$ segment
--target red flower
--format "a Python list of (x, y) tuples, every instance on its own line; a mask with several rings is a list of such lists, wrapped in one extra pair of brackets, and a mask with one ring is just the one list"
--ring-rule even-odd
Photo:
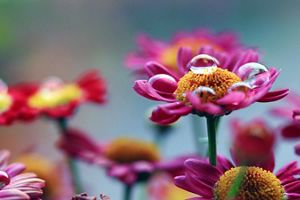
[(86, 73), (77, 80), (73, 82), (66, 83), (61, 80), (57, 78), (50, 78), (41, 84), (31, 83), (27, 83), (21, 84), (15, 87), (21, 97), (22, 95), (25, 100), (25, 104), (21, 110), (20, 118), (24, 120), (28, 120), (32, 119), (40, 114), (43, 114), (49, 117), (56, 118), (68, 117), (73, 114), (76, 109), (83, 103), (87, 102), (91, 102), (99, 104), (103, 103), (105, 99), (106, 90), (104, 80), (102, 79), (97, 71), (93, 70)]
[(232, 141), (231, 153), (233, 158), (238, 165), (245, 165), (262, 167), (266, 169), (274, 168), (274, 162), (273, 149), (275, 142), (275, 135), (273, 130), (269, 128), (263, 120), (257, 119), (249, 123), (243, 125), (237, 120), (233, 120), (232, 123), (233, 143)]

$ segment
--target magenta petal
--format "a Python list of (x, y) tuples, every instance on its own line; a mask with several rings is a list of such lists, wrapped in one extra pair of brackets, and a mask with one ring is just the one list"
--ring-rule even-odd
[(299, 200), (300, 198), (300, 193), (286, 193), (287, 197), (288, 200)]
[(286, 126), (282, 129), (281, 134), (283, 137), (293, 139), (299, 137), (300, 137), (300, 123), (295, 123), (297, 122), (290, 124)]
[(292, 162), (288, 164), (279, 170), (276, 174), (277, 177), (281, 180), (283, 180), (291, 176), (292, 176), (294, 175), (290, 173), (293, 172), (296, 168), (297, 170), (297, 162), (295, 161), (293, 162)]
[(173, 103), (166, 104), (159, 106), (158, 105), (158, 110), (159, 109), (163, 110), (166, 114), (171, 115), (180, 115), (180, 116), (189, 114), (192, 110), (192, 108), (185, 105), (184, 103), (180, 102), (175, 102)]
[(228, 159), (224, 157), (218, 156), (217, 159), (217, 166), (216, 166), (219, 170), (220, 171), (222, 172), (220, 173), (224, 173), (230, 169), (234, 167), (234, 166)]
[(288, 192), (294, 193), (295, 192), (300, 192), (300, 180), (296, 180), (296, 181), (291, 182), (285, 185), (284, 186), (285, 191)]
[(177, 59), (177, 63), (181, 73), (184, 74), (189, 70), (188, 68), (188, 64), (189, 62), (192, 58), (192, 52), (190, 48), (181, 47), (178, 51)]
[(27, 200), (31, 199), (27, 194), (19, 190), (15, 189), (5, 189), (0, 191), (0, 199), (3, 200)]
[[(191, 173), (200, 178), (206, 179), (210, 179), (211, 181), (208, 182), (212, 183), (216, 183), (222, 174), (217, 168), (201, 160), (195, 159), (189, 159), (185, 161), (184, 164), (189, 173)], [(205, 177), (208, 175), (209, 173), (209, 177)]]
[(167, 93), (174, 93), (177, 88), (177, 81), (171, 76), (164, 74), (158, 74), (156, 75), (151, 77), (148, 82), (155, 90)]
[(222, 114), (223, 111), (222, 110), (219, 106), (212, 103), (201, 103), (200, 99), (197, 96), (190, 92), (189, 91), (186, 95), (189, 101), (195, 109), (196, 110), (200, 112), (206, 113), (214, 115), (218, 115)]
[(5, 170), (7, 174), (11, 177), (13, 177), (19, 174), (24, 171), (26, 167), (22, 164), (19, 163), (15, 163), (10, 165), (5, 169), (7, 170)]
[(269, 92), (264, 96), (260, 99), (259, 98), (258, 102), (270, 102), (279, 100), (287, 96), (289, 92), (289, 90), (287, 89), (282, 89), (284, 90), (280, 90)]
[(164, 74), (168, 75), (172, 77), (176, 80), (178, 80), (178, 78), (175, 74), (165, 67), (157, 62), (153, 61), (149, 61), (151, 62), (147, 62), (145, 66), (145, 70), (149, 77), (151, 77), (158, 74)]
[(230, 92), (230, 93), (226, 95), (222, 98), (217, 101), (219, 104), (224, 105), (236, 105), (243, 101), (244, 100), (246, 96), (244, 92)]

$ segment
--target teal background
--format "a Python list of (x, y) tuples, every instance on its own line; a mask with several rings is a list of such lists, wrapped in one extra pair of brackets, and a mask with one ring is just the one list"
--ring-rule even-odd
[[(53, 0), (49, 1), (33, 0), (0, 0), (0, 77), (9, 84), (27, 80), (40, 80), (50, 75), (56, 75), (70, 81), (75, 78), (81, 73), (91, 68), (98, 68), (106, 78), (109, 94), (109, 100), (106, 105), (98, 107), (91, 105), (83, 106), (71, 122), (73, 126), (84, 129), (99, 141), (105, 141), (120, 135), (124, 135), (151, 140), (153, 135), (145, 116), (145, 111), (156, 104), (135, 94), (132, 88), (134, 77), (123, 65), (124, 56), (136, 47), (134, 39), (138, 33), (144, 32), (158, 39), (168, 39), (175, 31), (191, 30), (201, 27), (205, 27), (215, 31), (229, 30), (236, 32), (244, 43), (250, 46), (258, 47), (263, 56), (263, 63), (283, 70), (274, 87), (279, 88), (287, 87), (300, 93), (299, 83), (300, 23), (299, 17), (300, 1), (282, 1), (278, 0), (266, 1), (250, 1), (230, 0), (226, 1), (194, 0), (151, 1), (141, 0)], [(42, 120), (27, 125), (19, 123), (11, 127), (1, 128), (0, 148), (8, 148), (16, 155), (38, 142), (37, 150), (53, 160), (60, 159), (60, 153), (54, 149), (54, 143), (57, 139), (56, 129), (55, 125)], [(279, 103), (255, 104), (248, 108), (233, 113), (222, 120), (218, 141), (219, 147), (217, 152), (229, 156), (228, 149), (230, 133), (228, 125), (231, 118), (238, 118), (245, 121), (249, 121), (255, 117), (262, 117), (277, 129), (284, 121), (268, 116), (267, 110)], [(105, 177), (105, 173), (97, 167), (87, 165), (82, 163), (80, 166), (82, 179), (87, 187), (87, 191), (93, 194), (104, 193), (110, 195), (113, 200), (121, 199), (121, 185), (117, 182)], [(191, 131), (190, 117), (185, 117), (176, 125), (176, 129), (164, 146), (164, 157), (169, 158), (182, 153), (193, 152), (195, 148)], [(280, 141), (277, 147), (277, 169), (289, 161), (299, 159), (293, 153), (293, 142)]]

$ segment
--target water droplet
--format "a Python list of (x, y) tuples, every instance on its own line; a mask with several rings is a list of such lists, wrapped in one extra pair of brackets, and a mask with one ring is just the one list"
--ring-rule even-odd
[(195, 90), (192, 92), (197, 95), (205, 102), (206, 102), (209, 97), (217, 95), (216, 94), (216, 93), (212, 88), (204, 86), (201, 86), (199, 87)]
[(1, 189), (10, 183), (10, 179), (7, 173), (3, 171), (0, 171), (0, 189)]
[(267, 67), (266, 67), (263, 65), (255, 62), (251, 62), (243, 65), (239, 68), (238, 73), (240, 75), (241, 79), (248, 83), (251, 87), (252, 88), (260, 87), (261, 86), (268, 82), (270, 75), (269, 75)]
[(209, 55), (205, 54), (201, 54), (196, 56), (189, 62), (190, 69), (193, 73), (198, 74), (209, 74), (214, 72), (219, 64), (218, 60), (215, 58)]
[(250, 88), (251, 90), (251, 85), (247, 82), (236, 82), (238, 83), (234, 83), (228, 90), (229, 91), (236, 91), (247, 92)]
[(173, 77), (166, 74), (157, 74), (149, 79), (149, 84), (155, 89), (161, 91), (173, 93), (177, 88), (177, 82)]

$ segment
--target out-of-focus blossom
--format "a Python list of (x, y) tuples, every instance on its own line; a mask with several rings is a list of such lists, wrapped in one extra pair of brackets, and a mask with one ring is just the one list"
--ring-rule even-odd
[(18, 163), (7, 164), (10, 154), (7, 150), (1, 150), (0, 153), (0, 199), (3, 200), (39, 200), (43, 193), (42, 189), (45, 185), (45, 182), (41, 179), (37, 178), (37, 176), (33, 173), (24, 173), (25, 165)]
[(54, 118), (58, 118), (67, 117), (73, 114), (77, 107), (83, 103), (87, 102), (91, 102), (99, 104), (105, 101), (106, 90), (105, 86), (104, 81), (96, 70), (87, 72), (83, 75), (77, 80), (73, 82), (67, 83), (64, 82), (58, 78), (54, 77), (49, 78), (41, 84), (29, 83), (24, 83), (14, 87), (21, 94), (26, 97), (26, 102), (20, 116), (24, 120), (28, 120), (33, 118), (41, 114)]
[(272, 92), (268, 92), (279, 74), (279, 73), (274, 67), (268, 68), (258, 63), (258, 57), (257, 53), (251, 50), (243, 51), (224, 57), (220, 57), (213, 51), (209, 54), (199, 54), (193, 58), (191, 49), (181, 48), (178, 53), (178, 66), (179, 74), (175, 74), (163, 65), (155, 62), (148, 62), (145, 66), (145, 70), (150, 78), (147, 80), (138, 80), (135, 82), (134, 89), (138, 94), (152, 100), (168, 102), (166, 104), (158, 106), (152, 113), (150, 119), (155, 122), (161, 124), (169, 124), (175, 122), (182, 116), (192, 113), (202, 116), (209, 115), (221, 116), (238, 109), (244, 108), (256, 102), (269, 102), (278, 100), (289, 94), (287, 89)]
[(295, 153), (300, 156), (300, 112), (299, 113), (300, 107), (300, 96), (296, 94), (291, 94), (287, 96), (286, 101), (287, 99), (287, 104), (284, 105), (286, 106), (273, 108), (271, 111), (272, 114), (278, 117), (287, 119), (287, 123), (282, 127), (281, 131), (281, 135), (285, 138), (289, 140), (298, 140), (299, 142), (295, 147)]
[(106, 168), (109, 176), (116, 178), (127, 184), (131, 184), (137, 181), (146, 181), (155, 169), (155, 165), (160, 159), (159, 151), (154, 144), (134, 139), (122, 138), (117, 139), (105, 144), (96, 142), (85, 134), (77, 130), (69, 130), (62, 138), (57, 145), (68, 154), (74, 157), (100, 166)]
[(242, 167), (235, 166), (228, 160), (224, 158), (218, 157), (218, 164), (216, 167), (209, 164), (209, 163), (202, 160), (192, 159), (185, 160), (185, 175), (176, 177), (175, 180), (175, 184), (179, 187), (183, 189), (196, 194), (200, 196), (195, 199), (208, 200), (223, 200), (228, 199), (229, 191), (239, 175), (242, 169), (246, 170), (243, 175), (241, 183), (234, 199), (245, 200), (256, 200), (260, 199), (269, 200), (280, 200), (284, 199), (291, 200), (298, 200), (300, 196), (300, 186), (299, 181), (300, 169), (297, 165), (297, 162), (293, 162), (287, 165), (274, 174), (270, 171), (257, 167), (252, 166)]
[(25, 153), (17, 158), (17, 161), (24, 164), (26, 167), (26, 171), (35, 173), (39, 177), (43, 179), (47, 183), (44, 189), (44, 193), (42, 197), (43, 200), (65, 200), (69, 198), (73, 194), (73, 190), (71, 180), (71, 178), (66, 166), (62, 163), (54, 163), (42, 156), (36, 153)]
[(228, 53), (230, 53), (239, 49), (244, 48), (240, 45), (236, 36), (232, 33), (227, 32), (227, 33), (214, 34), (207, 30), (198, 30), (189, 33), (187, 32), (177, 33), (171, 40), (170, 42), (165, 42), (153, 39), (148, 36), (143, 34), (137, 37), (138, 52), (131, 53), (126, 57), (125, 64), (131, 69), (139, 73), (146, 74), (147, 72), (143, 66), (149, 61), (155, 61), (162, 64), (167, 68), (175, 73), (179, 73), (179, 69), (177, 66), (177, 53), (180, 47), (190, 48), (192, 54), (196, 55), (198, 51), (203, 52), (209, 52), (213, 51), (217, 52), (220, 56), (224, 56)]
[(168, 174), (160, 173), (151, 178), (149, 182), (147, 190), (149, 200), (181, 200), (191, 198), (195, 196), (195, 195), (191, 193), (181, 189), (175, 186), (173, 182), (173, 177), (169, 176)]
[[(71, 200), (97, 200), (97, 197), (95, 196), (88, 196), (88, 194), (84, 193), (81, 194), (73, 196)], [(100, 200), (109, 200), (111, 199), (107, 196), (102, 194), (100, 196)]]
[(231, 153), (233, 158), (238, 165), (256, 166), (265, 168), (266, 169), (273, 169), (275, 164), (274, 159), (273, 151), (275, 142), (275, 131), (268, 127), (266, 123), (261, 119), (257, 119), (245, 124), (241, 124), (240, 120), (233, 120), (231, 124), (231, 129), (233, 140), (232, 139)]
[(0, 125), (8, 125), (18, 118), (21, 109), (23, 105), (23, 100), (22, 95), (21, 95), (13, 89), (15, 88), (8, 87), (5, 83), (0, 80)]

